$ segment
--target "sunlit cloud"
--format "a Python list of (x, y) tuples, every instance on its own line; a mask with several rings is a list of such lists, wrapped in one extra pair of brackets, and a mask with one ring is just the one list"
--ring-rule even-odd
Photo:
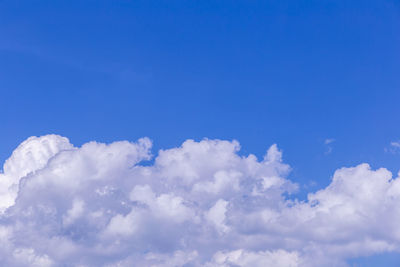
[(0, 262), (2, 266), (160, 266), (278, 266), (345, 266), (348, 259), (367, 255), (400, 250), (400, 231), (397, 224), (400, 218), (400, 179), (392, 177), (392, 173), (384, 168), (374, 170), (367, 164), (338, 169), (334, 174), (330, 185), (308, 195), (307, 200), (299, 201), (287, 196), (299, 190), (299, 186), (288, 178), (291, 168), (283, 161), (282, 154), (277, 145), (271, 145), (262, 160), (251, 154), (240, 156), (240, 142), (220, 140), (185, 141), (181, 146), (159, 151), (150, 164), (152, 143), (147, 137), (134, 142), (123, 141), (109, 144), (90, 142), (80, 147), (73, 146), (67, 138), (55, 135), (41, 137), (31, 137), (21, 144), (5, 163), (0, 178), (1, 185), (0, 198)]

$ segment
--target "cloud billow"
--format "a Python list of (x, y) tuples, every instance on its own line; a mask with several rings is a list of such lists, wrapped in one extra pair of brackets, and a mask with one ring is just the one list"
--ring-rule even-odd
[(91, 142), (75, 148), (64, 136), (49, 135), (40, 137), (31, 137), (22, 143), (5, 163), (0, 178), (0, 265), (5, 266), (269, 266), (346, 266), (346, 259), (390, 251), (399, 251), (400, 233), (396, 222), (400, 222), (400, 180), (385, 169), (372, 170), (367, 163), (351, 168), (343, 168), (336, 171), (329, 186), (309, 195), (306, 202), (285, 197), (299, 189), (287, 178), (291, 168), (282, 161), (282, 154), (275, 144), (271, 146), (262, 160), (258, 160), (254, 155), (242, 156), (238, 154), (240, 147), (238, 141), (206, 140), (199, 141), (187, 140), (179, 147), (160, 151), (151, 165), (140, 163), (151, 159), (151, 140), (143, 138), (134, 143), (125, 141), (108, 144)]

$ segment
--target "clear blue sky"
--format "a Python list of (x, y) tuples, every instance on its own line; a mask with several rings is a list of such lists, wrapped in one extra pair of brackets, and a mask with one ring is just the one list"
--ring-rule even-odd
[[(4, 161), (18, 144), (29, 136), (55, 133), (68, 137), (76, 146), (91, 140), (107, 142), (118, 140), (135, 140), (146, 135), (154, 141), (154, 150), (176, 146), (188, 138), (199, 140), (203, 138), (236, 139), (242, 144), (242, 153), (262, 156), (272, 143), (277, 143), (284, 153), (284, 160), (294, 168), (289, 178), (304, 186), (298, 197), (327, 185), (336, 168), (367, 162), (374, 168), (385, 167), (396, 173), (400, 168), (400, 153), (386, 152), (391, 142), (400, 140), (400, 2), (387, 0), (365, 1), (149, 1), (34, 1), (2, 0), (0, 4), (0, 162)], [(400, 260), (380, 256), (370, 260), (383, 261), (389, 259), (395, 267)], [(336, 140), (326, 145), (325, 139)]]

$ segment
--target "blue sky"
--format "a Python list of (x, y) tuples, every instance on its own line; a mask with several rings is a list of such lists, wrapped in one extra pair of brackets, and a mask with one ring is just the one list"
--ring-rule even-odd
[[(243, 154), (253, 153), (261, 158), (272, 144), (276, 143), (283, 152), (284, 161), (292, 167), (289, 179), (300, 184), (299, 198), (328, 185), (335, 170), (367, 162), (374, 168), (384, 167), (396, 174), (399, 170), (400, 150), (390, 143), (400, 141), (400, 74), (400, 4), (396, 1), (135, 1), (19, 1), (2, 0), (0, 4), (0, 94), (1, 127), (0, 134), (0, 161), (4, 162), (21, 142), (31, 135), (59, 134), (67, 137), (77, 146), (92, 140), (109, 143), (118, 140), (134, 140), (146, 136), (154, 141), (153, 151), (178, 146), (187, 139), (236, 139), (241, 143)], [(391, 255), (387, 257), (378, 256), (370, 260), (382, 263), (387, 260), (398, 266), (400, 257)]]

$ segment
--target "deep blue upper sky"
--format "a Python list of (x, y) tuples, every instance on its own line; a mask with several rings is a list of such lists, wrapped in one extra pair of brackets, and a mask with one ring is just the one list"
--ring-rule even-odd
[[(147, 135), (155, 141), (155, 151), (177, 145), (187, 138), (201, 139), (202, 137), (240, 140), (244, 153), (254, 153), (260, 157), (272, 143), (277, 143), (284, 152), (284, 158), (293, 168), (291, 178), (302, 183), (317, 182), (317, 187), (326, 185), (335, 168), (369, 162), (374, 168), (383, 166), (397, 172), (400, 155), (383, 152), (390, 142), (400, 139), (400, 74), (400, 4), (396, 1), (142, 1), (32, 1), (2, 0), (0, 4), (0, 105), (1, 112), (0, 161), (6, 159), (17, 145), (28, 136), (55, 133), (69, 137), (75, 145), (91, 140), (110, 142), (122, 139), (134, 140)], [(328, 138), (335, 139), (331, 154), (326, 154), (327, 148), (323, 141)]]
[[(32, 1), (2, 0), (0, 4), (0, 162), (4, 161), (18, 144), (29, 136), (54, 133), (66, 136), (76, 145), (92, 140), (107, 142), (124, 139), (133, 140), (146, 135), (154, 140), (155, 149), (172, 147), (189, 138), (200, 139), (204, 137), (240, 140), (245, 154), (253, 153), (261, 157), (272, 142), (284, 150), (284, 160), (293, 167), (291, 179), (305, 185), (314, 184), (303, 190), (315, 190), (327, 185), (335, 169), (368, 161), (374, 168), (385, 167), (397, 173), (400, 168), (400, 154), (384, 152), (391, 142), (400, 140), (400, 3), (394, 0), (360, 1), (156, 1)], [(336, 139), (331, 145), (332, 153), (324, 142), (327, 138)]]

